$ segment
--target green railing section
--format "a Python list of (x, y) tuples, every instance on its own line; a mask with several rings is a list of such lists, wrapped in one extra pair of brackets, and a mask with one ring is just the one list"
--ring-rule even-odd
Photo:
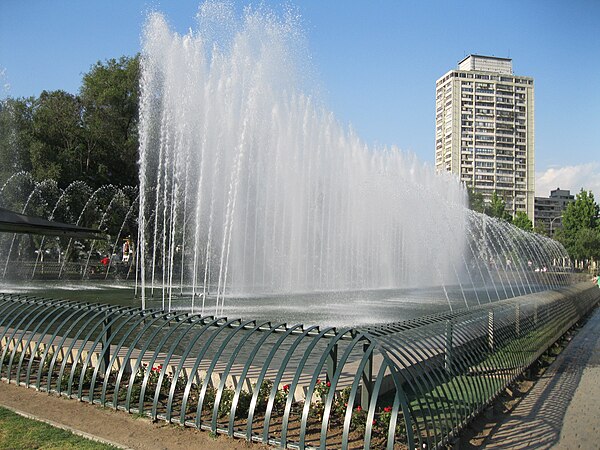
[(183, 312), (146, 311), (136, 308), (74, 302), (0, 293), (0, 377), (10, 382), (158, 419), (281, 447), (298, 448), (404, 448), (441, 447), (453, 439), (461, 429), (537, 359), (554, 342), (600, 301), (600, 290), (587, 282), (570, 287), (519, 297), (471, 309), (429, 316), (406, 322), (356, 329), (339, 329), (201, 316)]

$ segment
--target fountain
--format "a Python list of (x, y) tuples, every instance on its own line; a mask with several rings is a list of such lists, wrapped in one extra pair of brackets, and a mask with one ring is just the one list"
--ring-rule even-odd
[[(79, 278), (96, 278), (74, 288), (77, 303), (51, 299), (67, 297), (42, 284), (43, 296), (29, 297), (32, 287), (0, 294), (0, 376), (4, 380), (159, 419), (279, 446), (338, 448), (442, 448), (599, 300), (596, 288), (584, 283), (571, 287), (569, 257), (559, 243), (467, 209), (465, 191), (454, 178), (434, 172), (397, 148), (372, 148), (336, 121), (302, 82), (303, 53), (297, 43), (301, 32), (294, 19), (248, 9), (238, 22), (229, 6), (208, 2), (200, 8), (198, 29), (182, 36), (170, 31), (162, 15), (150, 14), (145, 30), (142, 60), (139, 191), (110, 185), (94, 190), (79, 182), (62, 190), (50, 181), (37, 182), (27, 173), (16, 174), (0, 186), (0, 206), (106, 230), (111, 239), (99, 244), (54, 238), (43, 241), (0, 235), (5, 277), (38, 276), (49, 271), (48, 258), (56, 258), (54, 277), (72, 277), (71, 263), (80, 268)], [(112, 260), (96, 274), (90, 272), (95, 251), (113, 254), (125, 235), (134, 236), (136, 292), (142, 298), (134, 300), (131, 283), (121, 304), (102, 282), (110, 276)], [(120, 304), (89, 305), (90, 300)], [(31, 254), (41, 259), (24, 265)]]
[[(99, 292), (99, 282), (120, 278), (105, 295), (91, 299), (155, 308), (259, 319), (335, 325), (360, 325), (404, 320), (426, 314), (469, 307), (569, 284), (567, 254), (559, 243), (467, 209), (464, 189), (451, 175), (440, 175), (400, 149), (368, 146), (350, 129), (341, 125), (321, 103), (303, 74), (307, 65), (301, 28), (292, 14), (281, 19), (269, 11), (248, 9), (240, 20), (228, 6), (209, 2), (200, 7), (197, 29), (183, 36), (171, 31), (161, 14), (150, 14), (144, 31), (140, 99), (140, 190), (109, 185), (94, 190), (81, 181), (60, 190), (52, 180), (36, 182), (28, 172), (18, 172), (0, 185), (0, 206), (19, 212), (105, 230), (110, 241), (97, 243), (71, 239), (0, 235), (2, 279), (79, 279), (87, 282), (68, 288)], [(112, 257), (104, 267), (98, 261), (106, 255), (117, 255), (125, 237), (130, 236), (136, 251), (124, 270)], [(58, 286), (41, 286), (48, 293)]]
[(155, 296), (169, 309), (184, 290), (186, 306), (204, 313), (210, 297), (215, 314), (225, 313), (225, 298), (248, 295), (348, 292), (440, 286), (451, 310), (450, 287), (456, 290), (464, 306), (529, 293), (550, 282), (553, 287), (567, 281), (554, 273), (544, 278), (534, 275), (534, 269), (562, 263), (567, 255), (557, 243), (465, 209), (465, 191), (455, 179), (435, 173), (399, 149), (370, 147), (338, 122), (307, 89), (301, 75), (306, 62), (297, 42), (302, 40), (299, 25), (290, 17), (279, 19), (272, 14), (248, 9), (240, 21), (227, 6), (208, 2), (199, 9), (197, 30), (182, 36), (170, 30), (162, 14), (151, 14), (144, 29), (140, 113), (140, 187), (139, 250), (142, 305)]
[[(110, 265), (99, 273), (98, 268), (98, 254), (118, 255), (117, 245), (127, 236), (137, 232), (134, 214), (137, 210), (137, 189), (107, 185), (94, 191), (84, 182), (76, 181), (61, 190), (53, 180), (44, 180), (37, 183), (28, 172), (20, 172), (9, 178), (0, 189), (0, 206), (45, 219), (71, 223), (77, 226), (99, 228), (114, 240), (112, 247), (103, 241), (93, 241), (56, 236), (50, 237), (9, 234), (0, 235), (0, 258), (3, 262), (1, 280), (39, 280), (74, 279), (87, 280), (91, 278), (107, 278), (110, 270)], [(127, 271), (131, 276), (132, 264), (128, 264)]]
[[(160, 284), (171, 297), (173, 269), (183, 256), (183, 270), (194, 293), (206, 294), (209, 287), (221, 299), (224, 293), (278, 293), (402, 287), (449, 283), (453, 265), (462, 255), (464, 218), (463, 210), (464, 192), (453, 179), (434, 176), (413, 157), (394, 149), (371, 149), (340, 125), (313, 98), (298, 91), (294, 81), (298, 77), (289, 48), (295, 35), (294, 24), (250, 12), (223, 48), (216, 47), (201, 34), (178, 35), (169, 31), (164, 19), (158, 14), (150, 16), (145, 32), (142, 85), (140, 165), (140, 249), (142, 286)], [(443, 227), (426, 212), (434, 202), (447, 223)], [(202, 29), (204, 22), (217, 23), (210, 7), (204, 7), (200, 19)]]

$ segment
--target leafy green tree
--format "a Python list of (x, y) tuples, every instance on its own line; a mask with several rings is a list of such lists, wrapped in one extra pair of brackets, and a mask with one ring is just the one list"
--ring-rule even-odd
[(537, 223), (532, 231), (540, 235), (548, 237), (548, 232), (544, 226), (538, 224)]
[(485, 213), (485, 205), (483, 196), (480, 192), (476, 192), (472, 187), (467, 189), (469, 209), (481, 213)]
[(139, 69), (139, 56), (97, 62), (83, 78), (79, 96), (62, 91), (43, 91), (38, 98), (20, 99), (7, 99), (0, 101), (0, 183), (16, 172), (23, 170), (31, 172), (36, 180), (53, 179), (63, 188), (75, 180), (84, 181), (93, 188), (109, 183), (120, 185), (137, 185)]
[(575, 201), (569, 204), (563, 213), (562, 218), (562, 227), (556, 233), (556, 237), (565, 247), (572, 258), (578, 259), (597, 258), (598, 252), (598, 245), (597, 236), (600, 223), (600, 208), (594, 199), (593, 193), (582, 189), (577, 195)]
[(580, 260), (587, 259), (591, 259), (596, 260), (600, 259), (600, 228), (581, 228), (577, 233), (575, 237), (574, 244), (572, 248), (572, 256)]
[(506, 211), (506, 202), (494, 191), (491, 198), (491, 202), (486, 208), (485, 213), (490, 216), (505, 220), (509, 222), (511, 221), (511, 217), (510, 213)]
[(525, 212), (521, 211), (518, 211), (515, 215), (515, 216), (512, 223), (516, 226), (524, 230), (529, 232), (533, 231), (533, 225), (531, 221)]
[(33, 176), (39, 181), (49, 178), (56, 180), (63, 187), (75, 180), (80, 178), (82, 173), (81, 168), (80, 146), (81, 120), (81, 105), (78, 97), (61, 90), (49, 92), (44, 90), (35, 104), (32, 120), (35, 140), (32, 142), (30, 150)]
[(30, 149), (33, 139), (33, 130), (32, 121), (34, 98), (24, 98), (18, 99), (8, 98), (0, 101), (0, 182), (4, 181), (13, 174), (20, 171), (31, 171)]
[(94, 175), (91, 184), (97, 185), (107, 183), (126, 185), (137, 184), (138, 117), (139, 79), (139, 56), (97, 62), (83, 77), (80, 95), (83, 108), (82, 121), (85, 155), (83, 163), (85, 172)]

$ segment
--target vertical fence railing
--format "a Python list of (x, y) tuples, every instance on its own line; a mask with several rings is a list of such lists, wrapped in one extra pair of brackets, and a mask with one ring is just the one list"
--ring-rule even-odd
[(527, 295), (466, 310), (423, 317), (411, 321), (357, 329), (341, 329), (208, 317), (183, 312), (175, 313), (56, 300), (0, 293), (0, 376), (6, 381), (166, 421), (281, 447), (308, 448), (440, 448), (448, 443), (553, 343), (599, 302), (600, 290), (587, 284)]

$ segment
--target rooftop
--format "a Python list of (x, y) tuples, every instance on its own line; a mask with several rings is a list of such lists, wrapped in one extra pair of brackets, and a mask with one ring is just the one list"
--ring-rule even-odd
[(503, 58), (492, 56), (475, 55), (471, 54), (459, 62), (458, 65), (459, 70), (479, 71), (499, 73), (508, 74), (512, 74), (512, 59), (508, 58)]

